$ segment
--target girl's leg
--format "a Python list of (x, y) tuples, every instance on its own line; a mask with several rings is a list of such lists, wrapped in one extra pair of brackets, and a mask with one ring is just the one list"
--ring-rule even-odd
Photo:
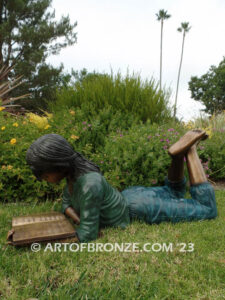
[[(208, 183), (199, 159), (197, 153), (195, 143), (198, 141), (207, 137), (205, 132), (197, 131), (191, 131), (182, 138), (169, 149), (169, 153), (172, 158), (172, 163), (168, 175), (168, 179), (166, 178), (165, 186), (159, 187), (131, 187), (122, 192), (127, 201), (131, 218), (137, 218), (151, 224), (166, 221), (176, 222), (183, 221), (201, 220), (215, 218), (217, 215), (217, 211), (214, 191), (212, 186)], [(192, 185), (190, 191), (192, 199), (184, 199), (185, 191), (185, 179), (183, 178), (184, 160), (184, 155), (187, 155), (188, 165), (188, 169), (190, 176), (190, 180)], [(183, 144), (185, 141), (185, 147)], [(175, 153), (175, 155), (170, 154)]]
[(172, 156), (172, 160), (171, 165), (168, 171), (168, 180), (171, 182), (177, 182), (181, 181), (184, 177), (184, 155), (180, 155), (179, 157), (178, 155), (173, 157)]
[(191, 146), (192, 146), (197, 142), (203, 139), (207, 138), (205, 131), (197, 130), (190, 130), (174, 144), (170, 147), (168, 152), (170, 155), (172, 159), (171, 165), (168, 171), (168, 175), (165, 182), (168, 187), (170, 187), (170, 190), (173, 195), (178, 198), (183, 198), (185, 194), (186, 188), (186, 181), (184, 177), (184, 156), (187, 152)]
[[(208, 183), (205, 173), (197, 152), (196, 147), (198, 142), (202, 139), (206, 139), (208, 136), (204, 132), (196, 131), (192, 134), (191, 130), (186, 137), (186, 144), (192, 144), (186, 152), (186, 158), (191, 188), (190, 189), (192, 199), (183, 199), (182, 200), (183, 196), (179, 197), (179, 194), (175, 193), (176, 190), (173, 182), (175, 182), (182, 179), (184, 165), (183, 160), (183, 156), (182, 154), (184, 150), (182, 138), (175, 144), (170, 148), (169, 154), (171, 155), (172, 150), (175, 149), (178, 154), (172, 157), (172, 163), (168, 173), (168, 178), (170, 182), (170, 189), (172, 193), (180, 199), (173, 208), (175, 213), (172, 213), (173, 217), (172, 216), (173, 221), (177, 221), (182, 218), (183, 214), (183, 220), (191, 220), (208, 219), (213, 218), (217, 216), (217, 210), (214, 190), (210, 183)], [(194, 139), (196, 139), (195, 134), (199, 134), (198, 140), (193, 143)]]
[(198, 155), (196, 148), (196, 144), (189, 149), (186, 156), (188, 172), (189, 174), (190, 185), (193, 185), (202, 183), (207, 182), (207, 178), (205, 174), (204, 170)]
[(196, 201), (196, 207), (198, 207), (198, 212), (199, 216), (203, 219), (209, 218), (215, 218), (217, 215), (217, 208), (216, 204), (214, 188), (212, 186), (207, 180), (204, 170), (198, 155), (196, 148), (196, 144), (189, 149), (186, 157), (190, 183), (191, 186), (190, 191), (192, 199)]
[[(168, 152), (172, 158), (172, 162), (168, 172), (168, 180), (172, 182), (177, 182), (181, 181), (184, 177), (184, 156), (190, 148), (191, 147), (198, 141), (207, 137), (205, 131), (197, 130), (190, 130), (174, 144), (169, 148)], [(190, 160), (193, 161), (193, 159)]]

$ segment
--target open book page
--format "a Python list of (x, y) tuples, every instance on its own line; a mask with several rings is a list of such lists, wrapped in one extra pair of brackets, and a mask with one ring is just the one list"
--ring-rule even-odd
[(12, 227), (14, 228), (18, 226), (35, 223), (39, 223), (53, 221), (57, 221), (64, 220), (66, 219), (65, 215), (59, 212), (53, 211), (49, 212), (46, 212), (24, 216), (14, 217), (12, 220)]
[(60, 212), (52, 211), (50, 212), (38, 213), (24, 216), (14, 217), (12, 220), (12, 229), (8, 233), (7, 239), (9, 244), (16, 245), (23, 245), (35, 242), (69, 238), (76, 237), (76, 232), (74, 227), (64, 214)]
[(65, 219), (65, 220), (52, 221), (46, 222), (34, 223), (30, 224), (22, 225), (15, 227), (15, 231), (13, 235), (13, 244), (23, 244), (27, 242), (30, 243), (34, 241), (39, 241), (50, 240), (60, 238), (72, 237), (75, 236), (75, 229), (71, 223), (70, 224), (69, 220)]

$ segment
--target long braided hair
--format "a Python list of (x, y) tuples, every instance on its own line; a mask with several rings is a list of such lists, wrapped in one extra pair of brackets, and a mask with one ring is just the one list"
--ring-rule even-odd
[(38, 180), (41, 180), (41, 175), (45, 172), (54, 172), (67, 171), (73, 180), (76, 180), (80, 176), (90, 172), (96, 172), (101, 173), (100, 169), (97, 165), (83, 157), (80, 153), (75, 151), (71, 145), (67, 141), (67, 140), (60, 135), (56, 134), (47, 134), (42, 136), (33, 142), (27, 151), (26, 156), (26, 160), (32, 171)]

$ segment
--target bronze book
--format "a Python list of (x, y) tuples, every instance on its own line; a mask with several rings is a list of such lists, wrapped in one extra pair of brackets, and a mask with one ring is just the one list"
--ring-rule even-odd
[(12, 220), (12, 230), (9, 231), (8, 236), (8, 243), (14, 245), (22, 245), (29, 244), (34, 242), (49, 241), (59, 239), (67, 238), (76, 236), (75, 229), (65, 215), (59, 212), (53, 211), (51, 212), (47, 212), (35, 214), (24, 216), (14, 217)]

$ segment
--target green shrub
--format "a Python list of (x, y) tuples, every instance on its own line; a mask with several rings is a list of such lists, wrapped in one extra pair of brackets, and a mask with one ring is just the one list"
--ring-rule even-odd
[(104, 148), (108, 133), (116, 129), (120, 130), (121, 126), (125, 128), (133, 123), (134, 119), (132, 115), (122, 118), (122, 112), (112, 114), (110, 107), (101, 111), (98, 116), (87, 119), (85, 114), (79, 108), (75, 111), (64, 109), (55, 114), (48, 120), (48, 124), (46, 127), (46, 118), (44, 117), (41, 123), (41, 117), (37, 118), (36, 123), (33, 123), (36, 115), (32, 116), (32, 124), (27, 117), (15, 117), (0, 110), (0, 136), (1, 140), (0, 147), (1, 152), (0, 159), (0, 201), (27, 201), (39, 198), (45, 199), (48, 198), (55, 198), (61, 195), (63, 183), (59, 186), (55, 186), (44, 182), (38, 182), (35, 178), (27, 165), (25, 160), (26, 152), (32, 142), (42, 135), (49, 133), (56, 133), (65, 137), (73, 146), (76, 151), (80, 152), (85, 156), (93, 158), (93, 154), (98, 152)]
[(39, 137), (39, 136), (49, 132), (49, 130), (40, 129), (35, 125), (29, 122), (28, 118), (15, 117), (0, 111), (0, 134), (1, 144), (0, 148), (1, 152), (0, 157), (0, 201), (6, 202), (17, 201), (30, 201), (39, 198), (54, 197), (61, 188), (50, 185), (45, 182), (38, 182), (35, 178), (27, 165), (25, 160), (26, 152), (32, 142)]
[[(32, 142), (42, 135), (49, 133), (56, 133), (65, 137), (73, 146), (75, 150), (81, 153), (88, 159), (99, 165), (107, 180), (115, 187), (121, 190), (133, 185), (156, 186), (163, 184), (170, 162), (170, 158), (167, 152), (168, 147), (187, 131), (183, 126), (172, 122), (163, 125), (151, 124), (149, 120), (144, 124), (137, 121), (132, 114), (125, 114), (119, 111), (114, 114), (110, 107), (106, 107), (95, 116), (86, 117), (88, 113), (79, 109), (73, 110), (64, 108), (54, 113), (52, 118), (48, 118), (48, 124), (44, 121), (42, 126), (30, 122), (28, 117), (15, 117), (0, 110), (0, 201), (4, 202), (17, 201), (29, 201), (44, 200), (48, 198), (55, 199), (61, 195), (64, 182), (59, 185), (54, 185), (44, 182), (38, 182), (32, 174), (25, 160), (26, 152)], [(211, 138), (199, 145), (199, 153), (204, 167), (210, 178), (220, 180), (225, 178), (225, 149), (224, 145), (225, 137), (225, 132), (215, 131)]]
[(111, 184), (121, 190), (129, 186), (139, 185), (152, 186), (162, 185), (167, 174), (169, 165), (171, 160), (167, 152), (170, 145), (176, 141), (181, 134), (182, 128), (178, 126), (176, 128), (170, 128), (167, 126), (159, 126), (148, 122), (145, 124), (135, 125), (127, 131), (122, 131), (112, 132), (106, 142), (104, 152), (98, 155), (103, 160), (98, 162), (104, 172), (105, 176)]
[(80, 108), (84, 111), (88, 112), (88, 115), (96, 116), (101, 110), (110, 106), (113, 112), (121, 111), (124, 115), (132, 113), (136, 117), (144, 122), (149, 119), (151, 123), (157, 123), (164, 122), (169, 119), (171, 115), (168, 103), (169, 93), (165, 91), (163, 92), (158, 90), (158, 85), (152, 77), (150, 80), (142, 81), (139, 75), (126, 76), (124, 79), (119, 72), (116, 76), (105, 74), (94, 74), (96, 73), (88, 75), (81, 80), (76, 82), (73, 87), (63, 89), (63, 90), (58, 93), (57, 100), (50, 108), (54, 111), (63, 107), (71, 108), (73, 107)]
[(118, 130), (126, 130), (132, 126), (132, 124), (137, 124), (137, 119), (130, 113), (125, 114), (120, 111), (116, 112), (115, 113), (112, 109), (110, 105), (109, 107), (103, 108), (96, 116), (90, 115), (85, 111), (78, 108), (74, 109), (61, 108), (60, 110), (55, 110), (54, 117), (52, 124), (52, 131), (59, 133), (68, 138), (71, 143), (74, 142), (70, 135), (79, 136), (79, 140), (76, 141), (75, 149), (78, 151), (84, 149), (87, 144), (91, 147), (91, 152), (96, 152), (104, 148), (107, 135), (111, 132)]
[(215, 128), (212, 133), (212, 137), (207, 140), (204, 144), (200, 145), (199, 146), (199, 154), (202, 160), (203, 165), (207, 173), (211, 180), (225, 180), (225, 131), (218, 130)]
[(198, 128), (206, 131), (209, 137), (209, 139), (205, 142), (205, 146), (199, 145), (199, 153), (206, 171), (212, 180), (225, 180), (225, 111), (221, 113), (216, 115), (215, 114), (210, 117), (203, 117), (205, 118), (200, 117), (194, 120), (195, 121), (190, 121), (183, 126), (187, 129), (191, 129)]

